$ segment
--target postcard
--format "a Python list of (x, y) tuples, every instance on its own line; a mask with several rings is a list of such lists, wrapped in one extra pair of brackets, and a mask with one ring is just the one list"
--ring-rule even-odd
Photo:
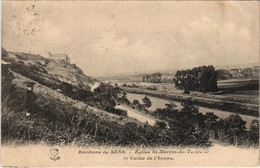
[(255, 167), (259, 165), (259, 1), (78, 1), (12, 1), (4, 0), (2, 4), (1, 45), (1, 166), (34, 167)]

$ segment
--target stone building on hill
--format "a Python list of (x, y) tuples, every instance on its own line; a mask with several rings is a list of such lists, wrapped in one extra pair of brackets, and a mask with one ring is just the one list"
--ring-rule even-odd
[(62, 62), (66, 63), (70, 63), (70, 57), (66, 54), (65, 53), (59, 54), (53, 54), (50, 52), (48, 52), (49, 57), (52, 59)]

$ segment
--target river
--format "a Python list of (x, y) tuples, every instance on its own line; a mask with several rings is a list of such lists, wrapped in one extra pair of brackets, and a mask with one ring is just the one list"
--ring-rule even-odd
[[(133, 102), (134, 99), (138, 100), (141, 104), (142, 103), (142, 99), (146, 96), (151, 100), (152, 104), (152, 106), (147, 110), (151, 111), (155, 111), (157, 107), (158, 108), (164, 108), (166, 103), (170, 102), (169, 101), (165, 99), (155, 97), (147, 95), (142, 94), (128, 93), (127, 92), (127, 97), (130, 102)], [(216, 115), (221, 118), (225, 118), (232, 114), (236, 114), (232, 112), (231, 112), (214, 109), (212, 109), (204, 107), (198, 106), (201, 113), (205, 114), (208, 112), (212, 112)], [(246, 121), (246, 125), (248, 129), (249, 127), (249, 126), (252, 120), (257, 119), (259, 118), (257, 117), (251, 116), (239, 114), (244, 121)], [(181, 103), (179, 102), (174, 102), (177, 106), (177, 108), (181, 108)]]

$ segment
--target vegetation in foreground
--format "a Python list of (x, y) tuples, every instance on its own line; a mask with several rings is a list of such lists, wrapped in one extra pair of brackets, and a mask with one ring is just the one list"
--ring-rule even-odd
[(202, 127), (203, 129), (209, 137), (218, 141), (223, 142), (229, 145), (244, 146), (259, 146), (259, 120), (253, 120), (250, 125), (250, 129), (246, 129), (246, 121), (242, 120), (242, 118), (237, 114), (233, 114), (228, 117), (223, 119), (218, 117), (213, 112), (209, 112), (204, 115), (199, 112), (198, 108), (195, 108), (189, 100), (184, 105), (184, 107), (180, 110), (176, 110), (174, 103), (166, 104), (166, 108), (162, 109), (158, 109), (152, 114), (157, 117), (171, 124), (175, 121), (187, 121), (184, 123), (177, 123), (183, 127), (187, 124), (188, 125), (196, 123), (198, 127)]
[(2, 106), (2, 125), (1, 132), (3, 145), (11, 142), (15, 142), (19, 144), (36, 143), (44, 142), (48, 144), (56, 144), (60, 145), (64, 144), (89, 145), (93, 144), (100, 145), (131, 146), (207, 146), (211, 145), (208, 133), (196, 123), (186, 123), (186, 119), (184, 116), (182, 120), (176, 120), (168, 126), (164, 123), (158, 122), (153, 126), (146, 124), (143, 126), (139, 126), (135, 123), (129, 122), (123, 125), (102, 118), (91, 111), (78, 110), (67, 104), (63, 104), (57, 101), (49, 101), (43, 106), (38, 108), (37, 113), (29, 115), (26, 111), (21, 112), (4, 104)]
[[(154, 127), (147, 124), (140, 126), (135, 123), (127, 122), (129, 123), (121, 124), (116, 121), (112, 121), (97, 114), (90, 110), (81, 110), (72, 106), (71, 102), (63, 102), (57, 99), (46, 97), (40, 97), (38, 94), (32, 109), (29, 110), (24, 108), (26, 102), (23, 101), (24, 97), (12, 83), (5, 83), (5, 82), (14, 80), (10, 74), (4, 77), (10, 77), (9, 79), (5, 78), (2, 88), (4, 90), (2, 102), (2, 117), (1, 126), (2, 143), (7, 144), (11, 142), (15, 142), (20, 144), (31, 143), (37, 143), (44, 142), (48, 144), (74, 144), (83, 146), (92, 144), (101, 145), (132, 146), (209, 146), (210, 144), (208, 134), (200, 128), (195, 128), (194, 125), (188, 125), (188, 127), (183, 128), (174, 125), (167, 127), (161, 123), (158, 122)], [(148, 99), (144, 99), (146, 108), (150, 105), (150, 101)], [(117, 100), (126, 101), (128, 100), (123, 97), (121, 97)], [(178, 134), (178, 130), (182, 130), (183, 134)], [(116, 114), (123, 117), (125, 116), (121, 114)], [(192, 130), (192, 132), (187, 132), (188, 130)], [(18, 95), (23, 97), (15, 97)]]
[[(237, 114), (233, 114), (228, 117), (223, 119), (218, 117), (214, 113), (210, 112), (203, 114), (199, 112), (198, 108), (194, 106), (190, 99), (183, 101), (182, 104), (182, 109), (177, 109), (175, 104), (171, 101), (167, 104), (165, 104), (165, 108), (158, 108), (154, 111), (149, 114), (153, 115), (153, 116), (161, 121), (157, 123), (162, 128), (164, 128), (164, 130), (167, 135), (163, 135), (166, 137), (169, 135), (178, 139), (181, 141), (186, 141), (181, 137), (192, 139), (198, 136), (210, 138), (229, 145), (242, 146), (259, 146), (259, 120), (254, 120), (250, 123), (250, 127), (248, 130), (246, 127), (246, 122)], [(143, 104), (137, 100), (133, 100), (133, 102), (121, 102), (131, 106), (136, 109), (147, 114), (148, 112), (147, 108), (151, 107), (151, 102), (149, 98), (145, 96), (143, 99)]]

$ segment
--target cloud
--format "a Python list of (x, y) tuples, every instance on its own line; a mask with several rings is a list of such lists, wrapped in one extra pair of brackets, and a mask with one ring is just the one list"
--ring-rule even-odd
[[(232, 64), (240, 64), (246, 62), (253, 62), (258, 63), (259, 43), (259, 17), (258, 13), (259, 9), (255, 6), (256, 2), (225, 2), (225, 9), (220, 12), (218, 3), (212, 2), (142, 2), (138, 3), (132, 2), (101, 2), (103, 3), (80, 1), (74, 2), (56, 1), (51, 3), (46, 1), (35, 1), (35, 11), (26, 11), (26, 8), (33, 3), (32, 2), (3, 2), (3, 45), (7, 50), (28, 52), (44, 54), (48, 51), (55, 53), (66, 53), (71, 56), (71, 61), (81, 67), (87, 75), (100, 75), (104, 74), (149, 71), (156, 71), (180, 68), (189, 68), (193, 66), (212, 64), (218, 66)], [(19, 28), (27, 27), (30, 33), (34, 27), (41, 26), (41, 31), (34, 35), (28, 33), (22, 34), (18, 32)]]
[[(249, 57), (252, 56), (250, 51), (252, 47), (252, 37), (249, 30), (246, 25), (237, 25), (231, 22), (228, 22), (220, 24), (216, 22), (211, 18), (205, 16), (186, 24), (188, 25), (181, 29), (179, 41), (184, 51), (182, 55), (185, 59), (181, 62), (188, 62), (192, 65), (213, 64), (218, 64), (224, 60), (223, 64), (231, 64), (248, 61), (255, 60), (255, 56), (250, 59)], [(257, 55), (256, 49), (254, 54)]]

